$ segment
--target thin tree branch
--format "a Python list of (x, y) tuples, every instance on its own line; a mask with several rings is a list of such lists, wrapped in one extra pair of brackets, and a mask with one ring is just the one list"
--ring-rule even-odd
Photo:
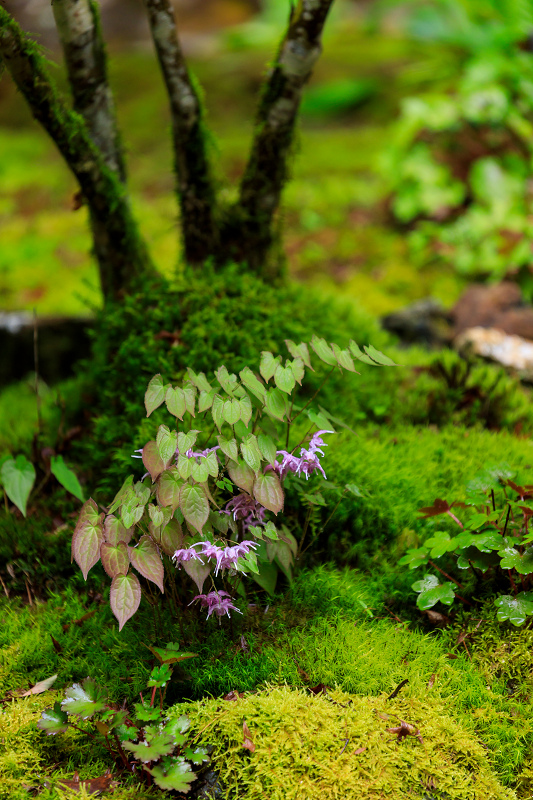
[(28, 38), (6, 10), (0, 6), (0, 56), (15, 83), (27, 101), (33, 115), (43, 126), (55, 143), (67, 164), (76, 177), (89, 207), (95, 252), (98, 261), (103, 294), (106, 299), (117, 298), (141, 276), (155, 272), (145, 244), (139, 233), (123, 187), (118, 178), (107, 166), (101, 153), (92, 140), (82, 117), (68, 108), (60, 96), (47, 71), (47, 63), (35, 42)]
[(106, 164), (125, 181), (125, 164), (117, 127), (114, 103), (107, 76), (107, 58), (101, 30), (98, 5), (92, 0), (54, 0), (52, 7), (60, 40), (62, 45), (70, 84), (73, 96), (75, 110), (83, 116), (93, 141), (103, 154)]
[(302, 91), (321, 52), (321, 36), (327, 15), (334, 0), (300, 0), (291, 15), (288, 29), (266, 83), (256, 119), (255, 133), (248, 163), (241, 183), (238, 209), (246, 232), (247, 248), (251, 255), (251, 266), (261, 267), (272, 244), (272, 232), (274, 215), (279, 206), (282, 189), (288, 175), (288, 163)]
[(201, 265), (211, 256), (215, 254), (218, 235), (214, 214), (215, 196), (206, 149), (206, 137), (203, 125), (201, 104), (182, 53), (177, 34), (173, 10), (170, 0), (145, 0), (151, 32), (170, 103), (172, 122), (174, 160), (181, 217), (185, 257), (190, 265)]

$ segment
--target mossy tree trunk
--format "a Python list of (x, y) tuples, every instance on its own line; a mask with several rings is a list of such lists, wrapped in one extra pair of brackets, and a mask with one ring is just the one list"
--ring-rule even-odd
[[(167, 91), (171, 108), (175, 173), (185, 262), (199, 269), (209, 258), (218, 264), (234, 259), (269, 280), (280, 275), (280, 260), (271, 257), (276, 238), (276, 216), (288, 170), (288, 165), (302, 91), (321, 52), (321, 34), (333, 0), (300, 0), (291, 13), (289, 26), (263, 89), (248, 163), (241, 183), (238, 201), (232, 208), (217, 210), (200, 101), (181, 50), (170, 0), (144, 0), (154, 43)], [(73, 98), (73, 110), (58, 93), (47, 69), (47, 63), (36, 44), (25, 35), (13, 18), (0, 5), (0, 75), (5, 66), (28, 103), (33, 115), (51, 136), (77, 180), (89, 211), (94, 246), (104, 299), (116, 299), (132, 288), (140, 276), (156, 272), (131, 210), (126, 187), (126, 170), (115, 115), (113, 98), (107, 79), (106, 55), (96, 0), (54, 0), (53, 9)]]

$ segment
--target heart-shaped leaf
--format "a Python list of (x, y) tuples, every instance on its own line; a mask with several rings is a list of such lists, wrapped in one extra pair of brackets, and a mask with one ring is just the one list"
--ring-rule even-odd
[(193, 462), (191, 474), (194, 481), (198, 483), (204, 483), (207, 481), (209, 473), (207, 464), (205, 458), (200, 458), (199, 461), (192, 459)]
[(277, 388), (272, 388), (267, 391), (265, 406), (268, 412), (274, 417), (282, 422), (288, 412), (287, 396)]
[(239, 398), (240, 414), (240, 418), (243, 424), (247, 427), (251, 421), (252, 413), (252, 404), (249, 395), (245, 394)]
[(129, 563), (128, 548), (125, 542), (120, 541), (115, 545), (105, 542), (101, 545), (100, 552), (101, 561), (104, 568), (109, 577), (114, 578), (117, 574), (122, 573), (127, 574), (129, 567)]
[(273, 474), (266, 475), (258, 475), (254, 483), (253, 490), (253, 495), (258, 502), (266, 508), (276, 514), (283, 509), (284, 501), (283, 491), (278, 476)]
[(337, 360), (330, 346), (325, 339), (318, 337), (314, 334), (311, 340), (310, 344), (312, 348), (321, 361), (328, 365), (333, 366), (337, 366)]
[(352, 372), (356, 372), (353, 360), (348, 349), (342, 350), (339, 346), (332, 342), (331, 346), (336, 359), (338, 364), (343, 368), (347, 370)]
[(238, 461), (238, 450), (236, 438), (228, 439), (220, 435), (217, 438), (218, 443), (221, 450), (227, 457), (234, 461)]
[(212, 566), (210, 563), (202, 563), (200, 560), (192, 559), (189, 561), (183, 562), (181, 566), (198, 587), (199, 594), (202, 592), (203, 585), (206, 579), (210, 574)]
[(112, 545), (116, 545), (121, 541), (128, 544), (134, 532), (134, 527), (125, 528), (121, 520), (111, 514), (105, 518), (103, 532), (105, 541)]
[(185, 399), (186, 409), (194, 418), (195, 414), (196, 388), (191, 384), (186, 384), (183, 388)]
[(301, 359), (307, 368), (313, 369), (310, 361), (310, 357), (308, 347), (306, 343), (301, 343), (297, 345), (291, 340), (285, 340), (285, 343), (291, 355), (296, 359)]
[(254, 472), (244, 461), (240, 460), (236, 462), (230, 460), (226, 468), (232, 481), (240, 488), (249, 494), (252, 494), (255, 477)]
[(169, 523), (172, 514), (171, 508), (166, 507), (162, 507), (151, 504), (147, 506), (148, 513), (152, 524), (152, 528), (158, 528)]
[(172, 790), (184, 793), (188, 793), (191, 784), (196, 778), (196, 774), (192, 772), (190, 764), (181, 758), (172, 761), (171, 765), (166, 769), (158, 765), (151, 769), (144, 767), (152, 776), (156, 785), (163, 790)]
[(186, 433), (182, 432), (178, 432), (178, 438), (177, 442), (179, 453), (185, 455), (188, 450), (193, 448), (196, 442), (198, 436), (199, 430), (192, 429)]
[(10, 458), (3, 462), (0, 471), (0, 480), (9, 499), (17, 506), (24, 516), (26, 516), (27, 501), (34, 483), (36, 475), (33, 465), (22, 455), (18, 455), (16, 459)]
[(267, 382), (274, 376), (276, 369), (281, 362), (281, 356), (274, 357), (272, 353), (264, 350), (261, 354), (260, 363), (260, 373), (264, 380)]
[(178, 435), (176, 430), (170, 431), (166, 425), (161, 425), (158, 430), (156, 441), (158, 452), (162, 461), (167, 465), (176, 454)]
[(261, 433), (257, 438), (259, 449), (263, 457), (270, 465), (274, 465), (276, 461), (276, 446), (272, 438), (265, 434)]
[(213, 390), (204, 373), (202, 372), (195, 374), (193, 370), (188, 366), (187, 372), (190, 380), (196, 387), (200, 392), (208, 393)]
[(163, 594), (165, 589), (163, 585), (164, 575), (164, 569), (159, 552), (151, 537), (146, 535), (141, 537), (137, 546), (133, 548), (129, 548), (129, 558), (134, 568), (147, 579), (155, 583)]
[(160, 475), (157, 482), (157, 490), (156, 494), (159, 504), (164, 507), (170, 507), (173, 513), (179, 505), (179, 494), (183, 481), (177, 467), (173, 467), (163, 471)]
[(233, 425), (241, 418), (241, 409), (239, 400), (237, 398), (227, 399), (224, 403), (223, 414), (224, 419), (228, 424)]
[(264, 402), (266, 391), (265, 387), (252, 371), (246, 366), (239, 374), (243, 385), (260, 401)]
[(165, 385), (161, 375), (157, 373), (150, 381), (147, 388), (144, 399), (147, 417), (164, 402), (168, 385)]
[(143, 447), (142, 456), (142, 460), (145, 467), (152, 479), (152, 482), (155, 482), (159, 476), (166, 468), (170, 459), (165, 461), (161, 458), (156, 441), (151, 440)]
[(254, 472), (258, 472), (260, 468), (262, 456), (258, 445), (258, 441), (256, 435), (250, 434), (241, 444), (240, 448), (244, 460)]
[(120, 574), (115, 576), (113, 579), (110, 592), (110, 604), (112, 611), (119, 623), (119, 632), (124, 625), (136, 612), (140, 604), (141, 596), (141, 588), (138, 578), (131, 572), (126, 575)]
[(165, 399), (168, 411), (174, 416), (182, 420), (186, 410), (186, 403), (184, 391), (180, 388), (169, 387), (166, 392)]
[(216, 377), (219, 382), (221, 386), (228, 395), (233, 396), (235, 391), (237, 387), (237, 379), (235, 374), (229, 374), (227, 368), (222, 364), (215, 372)]
[(100, 548), (104, 541), (103, 528), (102, 521), (103, 515), (97, 516), (95, 522), (93, 511), (94, 501), (88, 501), (84, 507), (92, 504), (89, 508), (87, 514), (83, 514), (83, 509), (73, 535), (71, 547), (71, 558), (76, 561), (81, 570), (86, 581), (89, 570), (100, 560)]
[(51, 456), (51, 471), (61, 485), (82, 502), (84, 501), (84, 494), (78, 479), (74, 472), (66, 465), (62, 456)]
[(181, 488), (180, 495), (180, 508), (186, 521), (201, 534), (209, 515), (209, 504), (203, 488), (197, 485), (186, 484)]
[(284, 368), (280, 363), (276, 368), (274, 375), (274, 380), (277, 387), (282, 391), (288, 394), (290, 394), (294, 388), (296, 381), (291, 366), (289, 365)]
[(176, 519), (171, 519), (169, 523), (161, 530), (156, 533), (153, 533), (153, 537), (157, 544), (163, 551), (166, 555), (171, 556), (179, 549), (183, 546), (183, 535), (181, 527), (179, 523)]
[(198, 412), (201, 413), (211, 408), (213, 403), (214, 398), (216, 393), (214, 389), (208, 392), (201, 391), (198, 398)]

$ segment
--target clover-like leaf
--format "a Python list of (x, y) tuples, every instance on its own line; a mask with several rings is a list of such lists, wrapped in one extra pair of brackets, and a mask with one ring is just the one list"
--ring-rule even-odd
[(455, 538), (451, 538), (447, 532), (441, 531), (436, 531), (433, 536), (424, 542), (424, 547), (430, 549), (430, 558), (439, 558), (447, 552), (451, 552), (455, 549), (456, 543)]
[(110, 594), (110, 605), (112, 611), (119, 623), (119, 632), (124, 625), (136, 612), (140, 604), (141, 596), (141, 589), (139, 581), (133, 573), (119, 574), (114, 577), (111, 585)]
[(190, 763), (181, 758), (177, 759), (172, 759), (172, 763), (165, 768), (159, 764), (151, 769), (145, 768), (152, 776), (156, 785), (163, 790), (172, 790), (184, 793), (188, 792), (190, 788), (190, 784), (196, 779), (196, 775), (192, 771)]
[(127, 574), (129, 567), (128, 547), (124, 541), (120, 541), (115, 545), (105, 542), (100, 546), (100, 557), (105, 571), (111, 578), (120, 573)]
[(163, 585), (164, 575), (164, 569), (159, 552), (151, 537), (146, 535), (141, 537), (138, 544), (133, 548), (129, 548), (129, 558), (134, 568), (147, 579), (155, 583), (163, 594), (165, 589)]
[(162, 665), (153, 667), (147, 686), (151, 688), (155, 687), (158, 688), (163, 688), (170, 680), (172, 676), (172, 671), (167, 663), (163, 663)]
[(8, 458), (2, 465), (0, 471), (0, 479), (6, 493), (10, 500), (17, 506), (24, 516), (26, 516), (27, 501), (34, 483), (36, 475), (33, 465), (22, 455), (18, 455), (16, 459)]
[(54, 735), (58, 733), (65, 732), (69, 726), (67, 713), (62, 710), (59, 702), (56, 702), (52, 708), (45, 709), (37, 723), (37, 727), (48, 735)]
[(104, 690), (96, 684), (92, 678), (88, 677), (79, 684), (74, 684), (66, 690), (65, 698), (61, 703), (61, 707), (67, 714), (79, 716), (82, 719), (89, 719), (96, 713), (100, 712), (106, 707), (107, 697)]
[(147, 417), (164, 402), (168, 386), (164, 382), (161, 375), (157, 373), (150, 381), (147, 388), (144, 399)]
[(414, 591), (419, 593), (417, 600), (417, 606), (422, 610), (426, 610), (433, 607), (439, 601), (449, 606), (455, 598), (454, 585), (451, 581), (441, 584), (436, 576), (428, 574), (423, 579), (412, 584)]
[(201, 534), (209, 515), (209, 504), (202, 486), (185, 484), (180, 491), (180, 508), (186, 521)]
[(497, 552), (501, 558), (500, 565), (502, 569), (515, 569), (520, 574), (526, 575), (533, 572), (533, 547), (528, 547), (522, 555), (515, 547), (508, 546)]
[(266, 475), (258, 475), (253, 486), (253, 495), (258, 502), (266, 508), (276, 514), (283, 509), (284, 501), (284, 494), (278, 476), (273, 474)]
[(533, 592), (521, 592), (514, 598), (508, 595), (501, 596), (495, 600), (495, 604), (498, 609), (497, 618), (500, 622), (508, 620), (512, 624), (516, 626), (523, 625), (529, 615), (533, 614)]
[(406, 554), (401, 558), (397, 562), (399, 566), (408, 566), (410, 570), (415, 569), (422, 565), (427, 563), (429, 558), (429, 552), (424, 546), (423, 548), (413, 549), (409, 549)]

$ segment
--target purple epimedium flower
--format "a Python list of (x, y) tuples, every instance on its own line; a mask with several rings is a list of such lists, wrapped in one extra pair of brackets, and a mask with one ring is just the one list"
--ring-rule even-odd
[(233, 604), (233, 600), (227, 591), (220, 590), (218, 591), (212, 591), (207, 594), (202, 594), (195, 596), (189, 605), (199, 600), (203, 607), (208, 609), (207, 620), (213, 612), (219, 617), (227, 614), (230, 618), (230, 609), (242, 614), (242, 612)]
[(298, 475), (304, 474), (306, 479), (317, 470), (321, 472), (325, 479), (326, 475), (319, 461), (318, 454), (323, 457), (324, 455), (322, 448), (328, 445), (322, 440), (322, 434), (329, 433), (333, 433), (333, 431), (321, 430), (315, 433), (312, 437), (309, 444), (308, 449), (301, 448), (300, 453), (300, 458), (283, 450), (277, 451), (277, 455), (282, 455), (282, 461), (275, 464), (273, 468), (281, 480), (286, 476), (288, 472), (292, 472)]
[(216, 564), (215, 577), (221, 569), (225, 569), (236, 568), (239, 558), (246, 556), (251, 548), (258, 547), (257, 543), (249, 541), (244, 541), (234, 546), (220, 547), (208, 541), (197, 543), (202, 546), (201, 555), (215, 560)]
[(243, 531), (246, 532), (250, 526), (256, 525), (261, 526), (265, 524), (264, 517), (267, 510), (252, 497), (244, 492), (230, 499), (221, 513), (232, 514), (234, 520), (242, 520), (243, 524)]
[(199, 560), (202, 564), (204, 563), (200, 557), (200, 556), (194, 549), (197, 543), (188, 548), (184, 548), (176, 550), (172, 557), (177, 567), (182, 563), (187, 562), (193, 560)]

